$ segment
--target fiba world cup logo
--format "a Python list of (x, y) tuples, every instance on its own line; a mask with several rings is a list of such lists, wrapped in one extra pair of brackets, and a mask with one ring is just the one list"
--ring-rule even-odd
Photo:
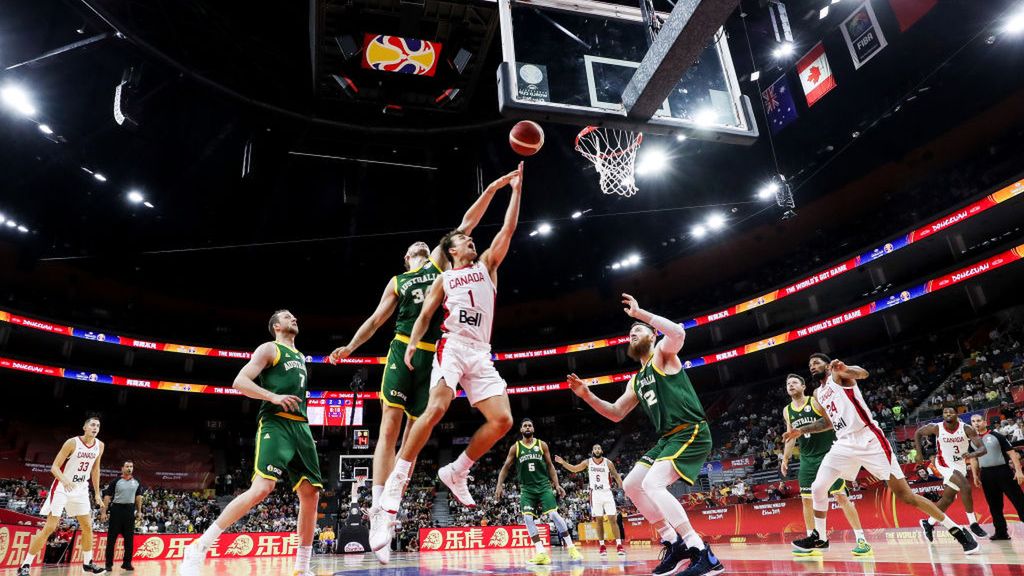
[(365, 39), (363, 67), (375, 70), (433, 77), (436, 69), (442, 44), (423, 40), (385, 35), (376, 35), (368, 34)]

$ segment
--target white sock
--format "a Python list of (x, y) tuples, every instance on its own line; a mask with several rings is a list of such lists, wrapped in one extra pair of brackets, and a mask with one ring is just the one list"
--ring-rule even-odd
[(26, 554), (26, 555), (22, 563), (23, 566), (30, 566), (34, 560), (35, 556), (35, 555), (30, 554)]
[(83, 564), (91, 564), (92, 562), (93, 555), (92, 551), (87, 551), (89, 552), (83, 552)]
[(296, 550), (294, 570), (298, 572), (305, 572), (309, 570), (311, 556), (312, 554), (312, 546), (298, 546)]
[(856, 540), (866, 540), (864, 533), (862, 529), (855, 529), (854, 531)]
[(407, 460), (402, 459), (398, 459), (396, 463), (392, 472), (391, 476), (400, 475), (408, 477), (410, 470), (411, 470), (412, 462)]
[(937, 523), (938, 525), (938, 520), (930, 517), (927, 519), (927, 521), (930, 525), (935, 526)]
[(572, 548), (574, 545), (572, 540), (571, 537), (567, 531), (564, 535), (560, 535), (563, 541), (564, 546), (567, 548)]
[(600, 546), (604, 546), (605, 545), (605, 541), (603, 540), (599, 540), (599, 544)]
[(200, 550), (205, 551), (209, 549), (219, 536), (224, 532), (215, 521), (210, 526), (197, 541)]
[(475, 463), (475, 461), (469, 458), (465, 451), (463, 451), (452, 465), (453, 470), (457, 473), (463, 473), (468, 472)]
[(535, 549), (538, 554), (543, 553), (545, 553), (545, 549), (542, 541), (538, 540), (537, 542), (534, 542)]
[(617, 546), (621, 546), (622, 542), (621, 539), (617, 538), (616, 540), (616, 544)]
[(384, 487), (383, 485), (372, 485), (372, 502), (371, 507), (377, 507), (380, 495), (383, 491)]
[(968, 524), (972, 524), (977, 523), (977, 518), (974, 512), (970, 513), (967, 513)]
[(815, 517), (814, 520), (815, 529), (818, 533), (819, 540), (827, 541), (826, 528), (826, 518), (819, 518)]
[(678, 539), (678, 535), (672, 527), (668, 525), (668, 523), (663, 521), (659, 525), (657, 529), (662, 540), (671, 543), (675, 543)]
[(946, 529), (950, 530), (959, 526), (946, 514), (940, 522)]
[(703, 541), (694, 530), (691, 529), (683, 538), (686, 545), (691, 548), (697, 548), (698, 550), (702, 550), (706, 547)]

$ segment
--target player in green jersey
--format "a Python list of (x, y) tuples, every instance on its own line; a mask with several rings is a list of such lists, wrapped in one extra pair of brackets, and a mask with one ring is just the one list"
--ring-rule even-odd
[[(429, 397), (429, 383), (436, 342), (441, 336), (441, 315), (435, 315), (413, 358), (415, 370), (411, 371), (402, 360), (415, 322), (419, 315), (428, 290), (438, 276), (450, 266), (439, 245), (432, 250), (421, 240), (410, 245), (404, 257), (405, 272), (390, 278), (376, 309), (362, 324), (347, 344), (334, 350), (330, 356), (330, 363), (336, 364), (347, 358), (375, 334), (378, 329), (397, 311), (394, 337), (390, 344), (381, 384), (382, 417), (373, 459), (371, 515), (379, 509), (378, 500), (385, 481), (394, 466), (398, 441), (404, 413), (406, 420), (404, 438), (415, 419), (423, 413)], [(514, 171), (501, 177), (490, 184), (465, 213), (459, 228), (469, 234), (475, 229), (497, 191), (507, 185), (519, 171)], [(390, 549), (383, 549), (375, 553), (383, 564), (389, 561)]]
[(531, 419), (525, 417), (521, 424), (520, 432), (523, 437), (511, 446), (505, 462), (498, 476), (494, 497), (499, 502), (503, 494), (505, 479), (510, 468), (515, 463), (520, 493), (520, 510), (536, 550), (536, 555), (528, 560), (528, 564), (541, 565), (551, 564), (551, 560), (540, 537), (535, 520), (542, 515), (548, 515), (554, 523), (565, 546), (572, 560), (581, 560), (581, 554), (573, 544), (566, 521), (558, 514), (554, 490), (560, 497), (565, 498), (565, 491), (561, 486), (553, 463), (548, 445), (534, 437), (534, 425)]
[(186, 548), (178, 570), (179, 576), (199, 576), (206, 553), (220, 535), (273, 492), (277, 482), (287, 476), (289, 484), (299, 497), (297, 529), (299, 542), (297, 549), (293, 576), (314, 576), (309, 568), (319, 495), (322, 486), (318, 455), (306, 416), (308, 378), (304, 356), (295, 348), (295, 338), (298, 333), (298, 319), (287, 310), (279, 310), (271, 316), (268, 327), (275, 340), (259, 346), (234, 380), (233, 387), (247, 397), (263, 401), (260, 406), (254, 470), (251, 487), (231, 501), (200, 538)]
[[(798, 480), (803, 506), (803, 515), (808, 536), (814, 529), (813, 501), (811, 497), (811, 488), (822, 461), (836, 440), (835, 432), (831, 430), (816, 434), (806, 434), (797, 439), (786, 442), (780, 464), (780, 469), (783, 479), (788, 475), (788, 464), (793, 452), (794, 447), (798, 445), (800, 450), (800, 467), (798, 473)], [(800, 375), (789, 374), (786, 379), (786, 390), (792, 401), (783, 409), (783, 415), (788, 431), (817, 421), (821, 416), (806, 394), (806, 382)], [(828, 491), (834, 497), (854, 531), (857, 543), (852, 552), (855, 556), (864, 556), (872, 553), (871, 546), (867, 543), (856, 508), (849, 497), (844, 479), (837, 479)], [(794, 548), (792, 554), (799, 556), (819, 556), (823, 553), (819, 550), (805, 550)]]
[[(626, 314), (636, 320), (630, 329), (628, 355), (642, 365), (615, 403), (605, 401), (591, 392), (586, 384), (573, 373), (567, 377), (573, 391), (600, 414), (617, 423), (639, 405), (651, 421), (661, 439), (640, 460), (624, 480), (624, 490), (640, 512), (658, 531), (666, 545), (664, 559), (654, 571), (654, 576), (673, 576), (688, 560), (691, 565), (679, 574), (683, 576), (700, 576), (724, 572), (723, 566), (693, 528), (681, 503), (667, 489), (679, 478), (692, 486), (712, 448), (712, 440), (703, 408), (678, 356), (685, 340), (685, 331), (679, 324), (642, 309), (633, 296), (622, 294)], [(657, 342), (658, 330), (666, 336)]]

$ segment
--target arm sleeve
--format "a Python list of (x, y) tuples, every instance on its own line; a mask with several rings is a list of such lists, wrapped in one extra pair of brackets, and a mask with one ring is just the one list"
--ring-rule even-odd
[(1007, 440), (1001, 433), (995, 432), (991, 432), (992, 435), (996, 437), (1000, 444), (1000, 448), (1004, 453), (1013, 451), (1013, 448)]
[(114, 497), (115, 493), (116, 484), (119, 478), (114, 478), (105, 488), (102, 493), (103, 496), (108, 496), (112, 498)]
[(144, 484), (140, 481), (139, 481), (136, 492), (136, 497), (143, 496), (144, 496), (147, 490), (145, 484)]

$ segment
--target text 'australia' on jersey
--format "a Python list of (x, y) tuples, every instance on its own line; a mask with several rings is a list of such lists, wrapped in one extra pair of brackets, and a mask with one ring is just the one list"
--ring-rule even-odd
[(550, 479), (540, 440), (534, 439), (533, 443), (528, 446), (521, 440), (517, 441), (516, 450), (517, 474), (520, 491), (526, 488), (551, 488)]
[[(422, 309), (428, 290), (441, 272), (432, 260), (428, 260), (425, 264), (416, 269), (395, 276), (395, 291), (398, 298), (395, 333), (409, 336)], [(440, 326), (442, 317), (435, 313), (421, 341), (433, 344), (439, 339), (441, 332)]]
[(703, 407), (684, 369), (674, 375), (668, 375), (654, 368), (653, 356), (638, 372), (632, 379), (631, 383), (642, 409), (651, 421), (658, 435), (665, 435), (685, 424), (696, 424), (706, 419)]
[[(801, 456), (825, 456), (835, 442), (836, 436), (834, 430), (828, 430), (824, 432), (811, 434), (804, 434), (798, 438), (798, 444)], [(806, 397), (803, 405), (798, 408), (793, 406), (793, 401), (787, 404), (784, 413), (785, 418), (794, 429), (811, 424), (822, 418), (814, 409), (810, 397)]]
[(496, 296), (496, 290), (486, 266), (479, 262), (461, 268), (447, 270), (441, 275), (445, 293), (444, 302), (445, 314), (441, 329), (444, 333), (462, 337), (486, 344), (490, 343)]
[(299, 420), (306, 420), (307, 395), (307, 375), (305, 358), (300, 352), (280, 343), (274, 342), (277, 349), (277, 359), (272, 365), (265, 368), (259, 375), (259, 385), (271, 392), (277, 394), (297, 396), (300, 400), (299, 412), (287, 412), (281, 407), (266, 401), (262, 401), (259, 414), (261, 418), (270, 415), (283, 415), (287, 418)]

